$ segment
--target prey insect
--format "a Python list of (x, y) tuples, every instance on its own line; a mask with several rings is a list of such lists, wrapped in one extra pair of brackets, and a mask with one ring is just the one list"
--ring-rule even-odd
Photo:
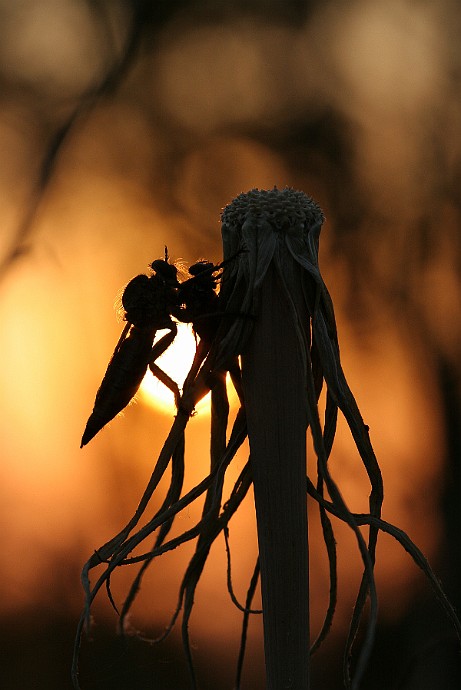
[[(88, 420), (81, 442), (81, 447), (85, 446), (101, 429), (126, 407), (136, 394), (148, 368), (165, 385), (173, 392), (178, 407), (180, 398), (180, 392), (177, 384), (155, 362), (172, 344), (177, 333), (177, 326), (173, 318), (181, 322), (193, 324), (194, 331), (208, 347), (217, 329), (217, 297), (216, 290), (219, 277), (214, 275), (222, 267), (205, 261), (200, 261), (190, 267), (190, 279), (179, 283), (176, 266), (168, 262), (168, 253), (165, 247), (165, 258), (154, 261), (150, 266), (153, 272), (150, 277), (142, 274), (135, 277), (128, 283), (122, 294), (122, 304), (127, 322), (112, 356), (101, 384), (97, 392), (93, 410)], [(156, 332), (165, 329), (169, 331), (154, 344)]]
[[(200, 338), (192, 366), (184, 384), (184, 391), (195, 378), (200, 368), (209, 353), (222, 319), (232, 317), (245, 317), (249, 316), (238, 312), (232, 313), (223, 311), (220, 295), (217, 288), (224, 268), (227, 264), (232, 263), (238, 255), (247, 251), (241, 248), (238, 252), (219, 264), (215, 265), (205, 260), (198, 261), (189, 268), (189, 273), (194, 277), (182, 283), (179, 290), (182, 307), (181, 313), (175, 317), (181, 321), (191, 322), (195, 335)], [(240, 399), (244, 399), (241, 388), (239, 364), (237, 357), (231, 357), (224, 363), (224, 369), (228, 370)]]
[(180, 284), (178, 292), (178, 297), (182, 308), (174, 315), (179, 321), (192, 324), (194, 332), (205, 343), (209, 346), (215, 336), (221, 316), (219, 312), (219, 297), (216, 291), (220, 276), (215, 274), (223, 267), (224, 263), (215, 265), (205, 260), (200, 260), (189, 267), (188, 271), (192, 278)]

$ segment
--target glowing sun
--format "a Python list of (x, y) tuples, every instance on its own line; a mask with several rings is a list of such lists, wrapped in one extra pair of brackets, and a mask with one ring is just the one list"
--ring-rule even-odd
[[(196, 342), (190, 325), (178, 323), (178, 332), (171, 346), (156, 361), (159, 367), (169, 375), (181, 388), (192, 364), (196, 348)], [(140, 388), (140, 394), (143, 399), (167, 414), (176, 413), (173, 392), (157, 379), (148, 368)], [(197, 412), (206, 408), (207, 397), (200, 402), (196, 408)], [(157, 340), (166, 332), (160, 331)]]

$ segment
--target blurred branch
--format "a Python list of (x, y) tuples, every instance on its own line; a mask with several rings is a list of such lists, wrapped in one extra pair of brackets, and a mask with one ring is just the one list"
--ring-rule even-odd
[[(33, 231), (36, 214), (47, 188), (56, 170), (60, 154), (78, 124), (88, 117), (91, 112), (101, 99), (113, 96), (132, 66), (138, 53), (146, 17), (149, 10), (148, 4), (144, 2), (135, 2), (131, 22), (124, 45), (108, 70), (99, 83), (89, 88), (81, 97), (72, 112), (53, 134), (46, 150), (22, 220), (15, 233), (10, 245), (0, 263), (0, 277), (26, 250), (26, 243)], [(101, 19), (102, 13), (98, 11), (99, 5), (89, 2), (93, 12), (98, 12)], [(107, 35), (112, 34), (108, 28)]]

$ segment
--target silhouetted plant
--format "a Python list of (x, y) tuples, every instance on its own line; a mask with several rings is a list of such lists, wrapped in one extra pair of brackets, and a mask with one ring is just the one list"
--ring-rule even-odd
[[(364, 567), (345, 647), (344, 668), (345, 688), (358, 689), (372, 648), (377, 621), (377, 596), (374, 573), (376, 543), (380, 530), (394, 537), (422, 569), (461, 640), (461, 623), (422, 553), (404, 532), (380, 518), (384, 490), (380, 470), (366, 427), (342, 370), (333, 306), (318, 265), (319, 237), (324, 215), (316, 203), (302, 192), (274, 189), (269, 191), (255, 190), (239, 195), (222, 213), (224, 268), (216, 313), (195, 311), (194, 324), (211, 324), (211, 329), (200, 339), (192, 368), (185, 382), (175, 418), (143, 496), (131, 520), (119, 533), (99, 548), (86, 563), (81, 576), (87, 602), (78, 627), (73, 666), (73, 686), (79, 689), (78, 658), (81, 636), (97, 593), (104, 585), (113, 604), (110, 586), (111, 574), (121, 566), (141, 564), (119, 615), (122, 630), (146, 569), (158, 556), (196, 538), (196, 549), (182, 578), (177, 605), (161, 640), (170, 632), (182, 609), (182, 637), (191, 677), (191, 688), (197, 687), (189, 639), (189, 622), (197, 586), (213, 542), (223, 531), (228, 555), (228, 587), (232, 600), (244, 615), (235, 688), (240, 687), (248, 621), (259, 574), (261, 578), (268, 690), (289, 686), (301, 690), (308, 688), (309, 667), (307, 493), (317, 502), (330, 566), (330, 598), (321, 631), (311, 647), (312, 654), (327, 636), (335, 611), (337, 592), (336, 549), (330, 514), (347, 524), (354, 533)], [(230, 520), (254, 483), (260, 557), (253, 573), (244, 606), (236, 600), (232, 587), (228, 533)], [(334, 443), (338, 412), (344, 415), (370, 482), (369, 513), (351, 513), (329, 469), (328, 461)], [(183, 495), (186, 426), (199, 400), (211, 389), (211, 446), (209, 475)], [(206, 494), (201, 520), (177, 537), (168, 538), (175, 517), (201, 495)], [(222, 493), (226, 471), (248, 434), (251, 454), (227, 499)], [(138, 525), (160, 481), (171, 463), (171, 482), (162, 506), (145, 525)], [(229, 407), (225, 379), (229, 371), (241, 402), (227, 442)], [(306, 431), (309, 427), (317, 460), (317, 485), (306, 477)], [(350, 658), (368, 599), (370, 604), (364, 637), (352, 675)], [(155, 533), (155, 542), (141, 554), (132, 553)], [(100, 564), (105, 567), (94, 583), (90, 583), (90, 572)], [(323, 386), (326, 392), (322, 426), (319, 402)], [(176, 309), (184, 308), (178, 283)], [(366, 540), (359, 527), (369, 526)]]

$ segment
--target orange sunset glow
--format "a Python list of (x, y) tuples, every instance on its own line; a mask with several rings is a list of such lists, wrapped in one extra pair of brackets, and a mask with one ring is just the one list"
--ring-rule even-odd
[[(122, 330), (113, 305), (125, 285), (168, 249), (173, 262), (222, 261), (220, 215), (224, 206), (244, 190), (291, 186), (313, 196), (327, 216), (320, 237), (320, 267), (335, 307), (343, 367), (369, 431), (384, 478), (384, 518), (407, 532), (433, 565), (458, 613), (461, 609), (460, 505), (461, 321), (461, 99), (458, 81), (460, 9), (456, 3), (361, 0), (354, 2), (238, 2), (227, 8), (205, 2), (133, 3), (118, 1), (24, 0), (19, 3), (0, 2), (0, 70), (3, 85), (0, 113), (0, 353), (1, 518), (3, 539), (0, 568), (4, 590), (0, 605), (5, 663), (0, 675), (1, 690), (69, 689), (73, 639), (84, 600), (79, 574), (85, 561), (128, 522), (137, 506), (176, 414), (172, 394), (148, 372), (136, 399), (81, 451), (80, 440), (98, 388)], [(429, 585), (403, 548), (383, 534), (377, 548), (376, 578), (380, 605), (376, 648), (363, 688), (386, 690), (405, 677), (407, 690), (456, 690), (460, 679), (452, 630), (435, 604)], [(154, 687), (158, 690), (189, 690), (179, 622), (168, 640), (152, 647), (131, 636), (125, 649), (116, 634), (117, 616), (101, 589), (93, 608), (94, 629), (82, 644), (81, 681), (83, 690)], [(214, 544), (197, 589), (189, 629), (202, 690), (233, 688), (242, 617), (227, 593), (226, 551), (222, 535)], [(331, 633), (312, 661), (312, 690), (340, 690), (343, 645), (363, 569), (355, 539), (348, 527), (333, 520), (338, 550), (338, 605)], [(152, 562), (129, 619), (129, 630), (157, 638), (169, 622), (194, 544), (187, 543)], [(328, 465), (351, 511), (367, 513), (369, 485), (349, 430), (342, 417)], [(258, 552), (252, 491), (230, 522), (233, 590), (243, 603)], [(308, 500), (312, 637), (319, 631), (328, 601), (328, 566), (317, 507)], [(210, 396), (198, 405), (186, 429), (185, 493), (209, 474)], [(242, 690), (265, 689), (261, 616), (251, 616)], [(192, 328), (180, 324), (178, 339), (158, 363), (181, 386), (195, 354)], [(201, 517), (203, 498), (190, 505), (174, 522), (173, 536), (193, 527)], [(110, 585), (119, 607), (137, 570), (131, 566), (117, 570)], [(227, 499), (249, 456), (246, 443), (228, 469), (224, 492)], [(159, 508), (168, 489), (168, 472), (153, 496), (146, 520)], [(308, 439), (308, 472), (315, 482), (316, 459)], [(239, 402), (229, 381), (230, 415), (234, 420)]]

